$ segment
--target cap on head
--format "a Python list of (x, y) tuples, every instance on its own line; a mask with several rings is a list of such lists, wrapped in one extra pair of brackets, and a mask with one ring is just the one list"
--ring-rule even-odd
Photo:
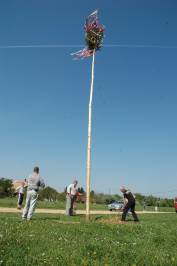
[(37, 167), (34, 167), (33, 171), (38, 174), (39, 172), (39, 167), (35, 166)]
[(121, 186), (120, 189), (121, 192), (123, 193), (127, 191), (127, 188), (125, 186)]

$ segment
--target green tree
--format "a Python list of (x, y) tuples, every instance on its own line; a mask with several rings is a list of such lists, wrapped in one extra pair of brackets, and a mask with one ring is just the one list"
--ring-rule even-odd
[(158, 198), (151, 195), (149, 197), (148, 195), (145, 199), (146, 205), (149, 206), (156, 206), (158, 201), (160, 200)]
[(0, 197), (3, 198), (1, 197), (6, 197), (13, 196), (14, 192), (13, 185), (13, 183), (11, 179), (1, 178), (0, 179)]
[(135, 197), (137, 202), (142, 205), (144, 204), (145, 200), (146, 197), (143, 195), (139, 193), (135, 193)]
[(83, 187), (79, 187), (78, 190), (79, 193), (84, 194), (85, 192)]
[(60, 192), (62, 193), (58, 193), (57, 200), (61, 201), (65, 201), (66, 197), (66, 193), (64, 192)]
[(47, 199), (45, 200), (51, 201), (55, 201), (57, 200), (59, 195), (58, 191), (53, 188), (52, 188), (48, 186), (49, 187), (46, 187), (42, 190), (39, 192), (39, 199), (42, 200)]

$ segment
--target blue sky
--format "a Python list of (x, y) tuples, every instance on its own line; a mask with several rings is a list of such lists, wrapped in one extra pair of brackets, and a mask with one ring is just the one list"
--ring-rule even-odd
[[(177, 36), (176, 32), (177, 20), (177, 2), (164, 0), (111, 1), (53, 1), (41, 0), (35, 1), (7, 0), (0, 2), (0, 134), (0, 176), (16, 178), (22, 178), (27, 176), (35, 165), (39, 165), (47, 184), (61, 190), (76, 177), (81, 185), (85, 188), (87, 139), (88, 104), (91, 74), (91, 58), (80, 61), (73, 61), (69, 53), (79, 50), (75, 45), (84, 45), (84, 33), (83, 28), (85, 17), (93, 11), (98, 8), (100, 13), (100, 19), (106, 28), (105, 44), (131, 45), (127, 47), (105, 47), (96, 55), (93, 109), (92, 164), (91, 189), (102, 192), (117, 193), (120, 185), (126, 185), (134, 191), (148, 194), (153, 193), (160, 196), (173, 196), (177, 194), (177, 73)], [(70, 45), (74, 47), (46, 48), (2, 48), (7, 46), (30, 45), (55, 45)]]

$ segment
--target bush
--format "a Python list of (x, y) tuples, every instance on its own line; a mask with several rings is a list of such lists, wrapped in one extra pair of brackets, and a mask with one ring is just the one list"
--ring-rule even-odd
[(14, 193), (13, 184), (12, 180), (11, 179), (1, 178), (0, 179), (0, 198), (6, 197), (10, 197), (8, 196), (12, 197)]

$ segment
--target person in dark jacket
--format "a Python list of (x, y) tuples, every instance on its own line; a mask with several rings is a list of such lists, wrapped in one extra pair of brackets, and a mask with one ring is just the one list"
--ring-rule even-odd
[(135, 206), (136, 204), (135, 197), (132, 193), (131, 191), (124, 187), (121, 187), (120, 190), (123, 194), (124, 200), (124, 205), (125, 203), (123, 210), (122, 217), (121, 221), (125, 221), (126, 219), (127, 214), (130, 209), (131, 212), (135, 222), (138, 222), (139, 220), (137, 215), (135, 211)]

